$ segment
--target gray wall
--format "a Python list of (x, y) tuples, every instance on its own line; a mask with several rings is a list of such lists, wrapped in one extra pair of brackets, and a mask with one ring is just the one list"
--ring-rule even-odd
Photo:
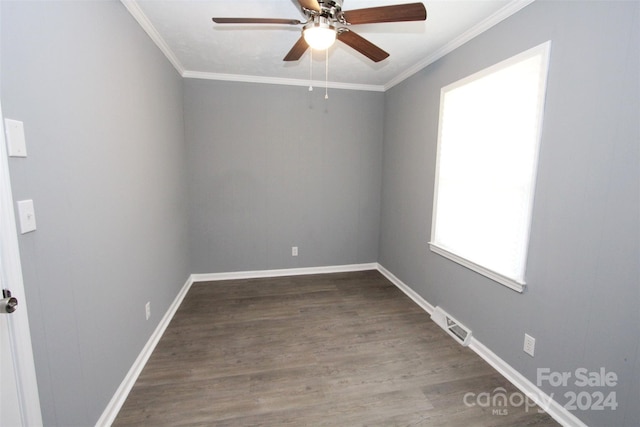
[[(29, 158), (9, 160), (15, 200), (34, 199), (38, 230), (19, 238), (43, 417), (46, 426), (89, 426), (95, 423), (188, 276), (187, 247), (186, 172), (182, 104), (182, 79), (119, 1), (40, 2), (2, 2), (1, 93), (5, 116), (25, 122)], [(152, 319), (145, 321), (144, 303), (152, 301)]]
[[(637, 407), (639, 368), (639, 291), (638, 38), (638, 2), (537, 2), (384, 94), (333, 90), (327, 103), (320, 88), (309, 94), (305, 88), (189, 80), (183, 81), (119, 2), (2, 2), (1, 93), (5, 116), (25, 121), (29, 158), (10, 160), (15, 199), (34, 199), (39, 230), (19, 238), (45, 425), (90, 425), (95, 422), (189, 273), (204, 273), (372, 262), (377, 260), (432, 303), (439, 304), (472, 328), (476, 337), (534, 382), (537, 366), (562, 371), (603, 366), (619, 375), (618, 410), (577, 414), (591, 425), (640, 425)], [(440, 87), (548, 39), (553, 40), (546, 118), (541, 152), (526, 293), (520, 295), (428, 251)], [(524, 331), (537, 338), (535, 359), (521, 351)], [(152, 320), (144, 321), (144, 302), (152, 300)], [(562, 401), (563, 389), (544, 388)], [(299, 246), (300, 256), (292, 259), (289, 248)]]
[[(324, 90), (317, 88), (311, 93), (304, 87), (297, 87), (194, 80), (185, 80), (185, 124), (189, 163), (190, 227), (190, 258), (192, 273), (209, 273), (365, 263), (377, 261), (380, 208), (384, 94), (373, 92), (330, 90), (328, 100), (324, 101)], [(291, 257), (291, 246), (299, 246), (299, 257)]]
[[(621, 380), (615, 390), (620, 406), (615, 410), (577, 412), (578, 416), (590, 426), (640, 426), (638, 402), (640, 320), (639, 223), (640, 214), (639, 133), (639, 2), (548, 2), (538, 1), (425, 69), (386, 93), (380, 263), (434, 305), (440, 305), (472, 329), (475, 337), (536, 384), (536, 368), (573, 372), (579, 367), (597, 371), (601, 366), (616, 373)], [(429, 251), (439, 100), (441, 87), (549, 39), (553, 42), (527, 276), (528, 290), (521, 295)], [(536, 358), (529, 357), (522, 350), (524, 332), (536, 337)], [(543, 389), (565, 404), (564, 388), (544, 385)], [(570, 381), (568, 389), (585, 392)]]

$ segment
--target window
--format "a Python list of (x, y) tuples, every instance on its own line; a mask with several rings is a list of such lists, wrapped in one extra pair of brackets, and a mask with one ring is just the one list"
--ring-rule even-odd
[(520, 292), (524, 289), (526, 262), (545, 94), (550, 42), (538, 46), (441, 89), (440, 115), (432, 226), (430, 247), (432, 251)]

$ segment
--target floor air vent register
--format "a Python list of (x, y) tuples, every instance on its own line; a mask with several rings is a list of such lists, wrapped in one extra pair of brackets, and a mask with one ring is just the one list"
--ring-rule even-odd
[(463, 346), (468, 346), (472, 335), (471, 330), (461, 324), (454, 318), (438, 306), (432, 312), (431, 319)]

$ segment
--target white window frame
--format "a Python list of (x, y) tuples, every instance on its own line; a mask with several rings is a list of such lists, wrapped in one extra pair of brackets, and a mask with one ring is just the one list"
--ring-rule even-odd
[[(516, 291), (523, 292), (526, 285), (525, 277), (530, 233), (531, 220), (535, 190), (536, 176), (538, 165), (538, 157), (542, 127), (551, 42), (546, 42), (442, 88), (441, 92), (435, 180), (431, 235), (431, 240), (429, 244), (431, 251), (451, 260)], [(524, 241), (519, 242), (524, 245), (521, 249), (522, 259), (519, 274), (515, 277), (509, 277), (477, 263), (458, 254), (451, 248), (447, 248), (435, 240), (438, 220), (438, 195), (440, 171), (440, 157), (442, 150), (444, 109), (446, 96), (448, 92), (493, 74), (518, 63), (535, 57), (540, 57), (540, 77), (536, 112), (537, 116), (537, 125), (535, 129), (534, 155), (532, 166), (532, 176), (530, 181), (528, 210), (526, 220), (526, 230), (524, 230)]]

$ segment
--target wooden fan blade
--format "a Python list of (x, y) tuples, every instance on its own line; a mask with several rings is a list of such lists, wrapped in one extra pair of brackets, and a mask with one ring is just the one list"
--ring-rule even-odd
[(389, 54), (383, 50), (367, 40), (352, 31), (348, 30), (339, 33), (337, 37), (339, 40), (366, 56), (374, 62), (380, 62), (389, 56)]
[(263, 18), (233, 18), (216, 17), (212, 18), (213, 22), (220, 24), (278, 24), (293, 25), (297, 25), (301, 24), (301, 21), (293, 19), (285, 19)]
[(395, 5), (352, 10), (343, 12), (343, 16), (349, 24), (355, 25), (360, 24), (411, 21), (425, 21), (427, 16), (425, 7), (423, 3), (418, 2), (409, 4)]
[(298, 0), (299, 4), (304, 8), (309, 9), (307, 10), (312, 10), (320, 12), (321, 8), (317, 0)]
[(303, 36), (301, 36), (288, 53), (285, 57), (283, 61), (298, 61), (308, 48), (309, 47)]

